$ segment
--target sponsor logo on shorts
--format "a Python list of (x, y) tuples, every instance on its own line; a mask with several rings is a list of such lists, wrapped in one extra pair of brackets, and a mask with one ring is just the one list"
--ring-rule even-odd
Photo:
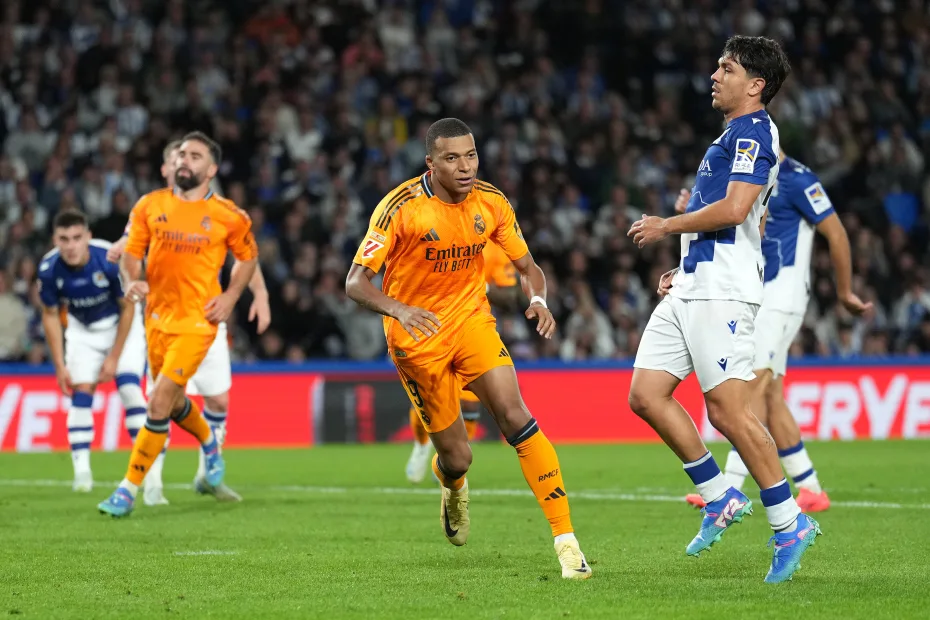
[(175, 369), (173, 372), (179, 376), (183, 377), (184, 375), (184, 370), (181, 368), (177, 368), (179, 369)]
[(727, 324), (731, 332), (731, 333), (735, 334), (736, 326), (737, 326), (737, 322), (736, 320), (732, 320), (727, 323)]
[(728, 358), (721, 358), (721, 359), (717, 361), (717, 363), (721, 368), (725, 372), (727, 367), (728, 362)]
[(394, 356), (398, 358), (406, 358), (407, 356), (406, 352), (405, 352), (401, 350), (395, 350), (394, 352)]

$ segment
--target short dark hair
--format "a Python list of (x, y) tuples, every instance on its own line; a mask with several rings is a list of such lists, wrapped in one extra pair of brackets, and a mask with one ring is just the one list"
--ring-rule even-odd
[(200, 142), (207, 147), (215, 164), (219, 165), (221, 163), (222, 155), (222, 150), (218, 143), (201, 131), (195, 131), (187, 134), (181, 139), (181, 143), (191, 140)]
[(167, 144), (163, 150), (163, 162), (167, 161), (172, 151), (176, 150), (181, 146), (182, 142), (181, 140), (172, 140)]
[(85, 214), (80, 211), (72, 209), (68, 209), (59, 212), (55, 217), (53, 221), (53, 229), (64, 228), (69, 228), (73, 226), (79, 226), (88, 227), (88, 220)]
[(722, 54), (724, 58), (731, 58), (744, 68), (750, 77), (765, 79), (765, 85), (761, 94), (761, 103), (766, 106), (775, 96), (784, 82), (791, 70), (790, 62), (780, 44), (776, 41), (767, 37), (736, 35), (729, 38), (726, 43)]
[(441, 138), (452, 138), (465, 136), (473, 134), (466, 123), (456, 118), (444, 118), (433, 123), (429, 128), (426, 135), (425, 146), (428, 154), (432, 155), (434, 151), (436, 141)]

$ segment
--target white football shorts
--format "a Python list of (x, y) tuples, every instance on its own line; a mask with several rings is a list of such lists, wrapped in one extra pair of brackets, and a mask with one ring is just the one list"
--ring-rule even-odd
[(801, 314), (791, 313), (769, 309), (763, 304), (756, 318), (755, 340), (755, 362), (753, 366), (754, 370), (771, 370), (775, 379), (785, 375), (789, 350), (803, 323), (805, 317)]
[(656, 307), (643, 333), (634, 364), (635, 368), (665, 371), (682, 380), (692, 373), (696, 373), (701, 389), (705, 393), (729, 379), (751, 380), (755, 378), (753, 371), (754, 353), (754, 320), (760, 306), (739, 301), (725, 300), (687, 300), (668, 295)]

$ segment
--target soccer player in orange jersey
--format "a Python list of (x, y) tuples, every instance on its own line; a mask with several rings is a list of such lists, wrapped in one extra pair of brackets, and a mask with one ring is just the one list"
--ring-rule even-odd
[[(376, 208), (346, 280), (346, 294), (364, 307), (383, 315), (388, 348), (400, 377), (437, 450), (432, 467), (442, 486), (441, 523), (445, 536), (453, 545), (465, 545), (470, 529), (467, 472), (473, 458), (458, 402), (463, 385), (476, 394), (517, 452), (523, 473), (550, 524), (563, 578), (584, 579), (592, 574), (573, 532), (565, 486), (556, 452), (523, 402), (510, 355), (499, 337), (486, 295), (482, 252), (489, 241), (499, 244), (520, 273), (522, 287), (530, 302), (526, 317), (538, 320), (537, 332), (550, 339), (556, 324), (545, 303), (546, 284), (544, 275), (529, 253), (509, 201), (494, 187), (477, 180), (478, 158), (473, 135), (467, 125), (458, 119), (443, 119), (431, 125), (426, 138), (428, 172), (397, 187)], [(384, 264), (383, 292), (370, 282)]]
[[(484, 249), (482, 253), (485, 264), (484, 270), (488, 300), (493, 307), (510, 309), (516, 306), (519, 277), (513, 264), (504, 251), (492, 241)], [(425, 477), (432, 451), (428, 433), (416, 407), (411, 406), (409, 413), (409, 423), (414, 436), (413, 447), (404, 472), (409, 482), (419, 484)], [(480, 399), (472, 392), (463, 388), (460, 397), (461, 412), (469, 442), (474, 440), (478, 429), (480, 416)]]
[[(187, 391), (188, 396), (201, 395), (204, 402), (204, 417), (215, 433), (221, 452), (226, 436), (226, 422), (229, 409), (229, 392), (232, 384), (231, 365), (226, 323), (220, 323), (213, 343), (197, 372), (188, 382)], [(256, 320), (256, 332), (261, 335), (270, 324), (271, 318), (268, 293), (260, 265), (257, 265), (248, 287), (253, 295), (248, 317), (250, 321)], [(154, 461), (146, 476), (142, 501), (147, 505), (166, 505), (170, 502), (163, 495), (162, 473), (166, 449)], [(201, 450), (193, 487), (197, 493), (213, 495), (218, 501), (241, 501), (241, 496), (225, 484), (214, 487), (204, 484), (205, 457)], [(174, 189), (180, 140), (174, 140), (164, 147), (161, 174), (168, 188)], [(112, 262), (118, 262), (123, 253), (129, 234), (128, 223), (123, 237), (112, 245), (107, 252), (107, 259)], [(152, 377), (150, 373), (146, 388), (150, 396), (153, 387)], [(233, 273), (241, 268), (239, 261), (235, 261), (232, 268)]]
[[(214, 195), (209, 188), (221, 158), (220, 147), (202, 132), (187, 134), (179, 148), (174, 189), (162, 189), (143, 196), (131, 212), (129, 236), (121, 262), (127, 286), (126, 295), (132, 302), (146, 297), (145, 317), (149, 364), (155, 383), (145, 424), (136, 437), (126, 476), (111, 496), (97, 507), (102, 512), (119, 518), (131, 514), (140, 484), (165, 443), (170, 419), (199, 439), (206, 462), (205, 482), (214, 488), (222, 484), (225, 468), (214, 433), (195, 403), (185, 396), (185, 385), (197, 370), (214, 341), (218, 324), (226, 320), (256, 270), (258, 254), (248, 215), (230, 201)], [(242, 266), (233, 274), (226, 292), (221, 291), (218, 275), (229, 249)], [(145, 281), (141, 280), (143, 258), (147, 257)]]

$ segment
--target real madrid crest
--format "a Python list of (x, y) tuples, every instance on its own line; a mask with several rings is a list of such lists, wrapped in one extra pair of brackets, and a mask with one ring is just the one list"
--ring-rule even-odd
[(486, 229), (486, 226), (482, 218), (481, 214), (476, 214), (474, 217), (474, 229), (477, 234), (483, 235)]
[(108, 279), (104, 273), (99, 271), (95, 271), (92, 276), (92, 280), (95, 285), (100, 288), (107, 288), (109, 285)]
[(211, 220), (209, 216), (205, 216), (200, 223), (202, 228), (207, 231), (210, 231), (211, 227)]

